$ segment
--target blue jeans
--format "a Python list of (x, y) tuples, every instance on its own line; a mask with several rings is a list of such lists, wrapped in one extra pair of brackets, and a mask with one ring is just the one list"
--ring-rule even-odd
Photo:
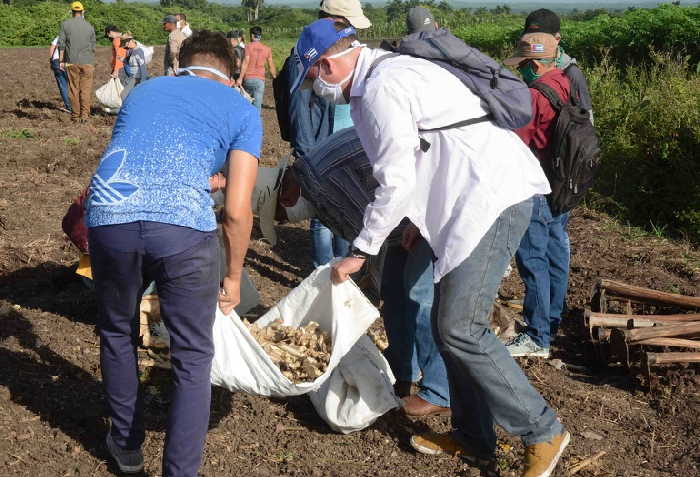
[(493, 457), (496, 445), (494, 422), (510, 433), (521, 437), (526, 446), (547, 441), (564, 431), (555, 413), (530, 383), (520, 367), (491, 329), (489, 315), (504, 273), (528, 225), (532, 209), (532, 201), (528, 199), (505, 210), (491, 227), (468, 258), (442, 278), (436, 289), (433, 323), (434, 335), (446, 365), (450, 388), (453, 434), (456, 439), (482, 457)]
[(139, 326), (139, 307), (142, 293), (151, 280), (155, 280), (158, 290), (162, 318), (169, 332), (173, 382), (174, 388), (168, 417), (163, 462), (163, 477), (197, 477), (208, 427), (211, 396), (210, 373), (214, 350), (212, 330), (219, 287), (218, 264), (218, 240), (215, 232), (202, 232), (184, 227), (152, 222), (134, 222), (126, 224), (89, 228), (89, 242), (96, 295), (98, 299), (101, 368), (111, 423), (111, 434), (116, 444), (125, 449), (139, 449), (144, 440), (144, 428), (137, 367), (137, 345)]
[(516, 262), (526, 290), (523, 307), (523, 313), (527, 326), (525, 331), (540, 347), (549, 348), (551, 336), (556, 335), (560, 322), (568, 286), (568, 279), (570, 260), (570, 244), (567, 229), (569, 213), (552, 216), (546, 197), (539, 195), (533, 198), (533, 210), (529, 226), (516, 253)]
[(243, 80), (243, 87), (253, 98), (253, 104), (260, 112), (262, 107), (263, 98), (265, 87), (265, 81), (261, 79), (253, 78), (249, 78)]
[(71, 104), (68, 95), (68, 80), (66, 72), (61, 70), (59, 65), (60, 63), (58, 59), (51, 59), (51, 67), (55, 77), (62, 100), (66, 109), (72, 112)]
[(311, 242), (313, 265), (316, 267), (327, 264), (333, 259), (347, 256), (350, 246), (349, 242), (344, 239), (340, 236), (335, 234), (317, 218), (311, 218), (310, 223)]
[(413, 382), (417, 381), (419, 372), (423, 372), (418, 396), (437, 406), (450, 407), (449, 386), (445, 365), (435, 342), (431, 325), (431, 315), (434, 294), (433, 271), (433, 251), (425, 240), (421, 239), (409, 253), (399, 245), (389, 247), (384, 261), (381, 290), (384, 303), (383, 314), (389, 345), (384, 354), (397, 380)]

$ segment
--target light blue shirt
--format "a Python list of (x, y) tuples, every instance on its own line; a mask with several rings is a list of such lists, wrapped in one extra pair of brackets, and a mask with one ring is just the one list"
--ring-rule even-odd
[(343, 105), (336, 105), (335, 107), (334, 116), (333, 133), (346, 128), (354, 126), (350, 113), (350, 104), (345, 104)]
[(217, 228), (210, 195), (209, 177), (223, 168), (229, 151), (238, 149), (259, 158), (262, 139), (262, 124), (256, 109), (240, 96), (237, 91), (213, 80), (192, 76), (177, 77), (161, 77), (145, 82), (129, 94), (122, 107), (114, 128), (112, 138), (92, 179), (86, 207), (88, 227), (128, 223), (143, 220), (187, 227), (202, 231), (212, 231)]

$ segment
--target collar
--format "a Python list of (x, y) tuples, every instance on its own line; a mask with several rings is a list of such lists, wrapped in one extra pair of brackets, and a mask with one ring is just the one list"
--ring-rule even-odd
[(373, 49), (364, 46), (358, 58), (352, 85), (350, 92), (350, 98), (363, 96), (366, 88), (367, 74), (373, 63), (376, 59), (384, 55), (389, 54), (389, 52), (381, 49)]

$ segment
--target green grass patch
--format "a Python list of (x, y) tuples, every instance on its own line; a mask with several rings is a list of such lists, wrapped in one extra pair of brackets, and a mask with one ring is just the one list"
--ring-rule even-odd
[(7, 129), (2, 131), (1, 135), (6, 138), (13, 139), (32, 139), (37, 137), (34, 132), (34, 131), (30, 129), (23, 128), (21, 129)]

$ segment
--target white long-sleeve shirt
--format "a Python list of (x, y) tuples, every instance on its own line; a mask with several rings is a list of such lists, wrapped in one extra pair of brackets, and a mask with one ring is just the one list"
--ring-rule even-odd
[[(388, 59), (379, 64), (370, 78), (365, 78), (373, 61), (387, 52), (363, 48), (358, 60), (350, 93), (351, 114), (357, 132), (379, 185), (375, 192), (375, 200), (365, 210), (363, 228), (353, 244), (368, 254), (377, 254), (383, 242), (404, 217), (408, 217), (431, 246), (437, 258), (434, 270), (435, 283), (468, 258), (481, 239), (504, 210), (537, 194), (550, 193), (549, 183), (537, 159), (514, 132), (500, 128), (489, 122), (444, 131), (419, 133), (418, 129), (431, 129), (486, 115), (480, 99), (449, 72), (425, 60), (404, 56)], [(418, 143), (422, 135), (431, 145), (427, 152), (422, 152)]]

